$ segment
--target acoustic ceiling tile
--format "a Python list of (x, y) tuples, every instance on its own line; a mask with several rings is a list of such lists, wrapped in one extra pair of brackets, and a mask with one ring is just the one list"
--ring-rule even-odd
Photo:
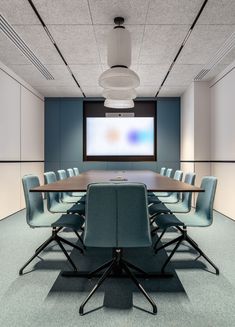
[(194, 79), (196, 75), (200, 72), (203, 67), (203, 65), (174, 65), (167, 78), (164, 84), (166, 86), (173, 86), (182, 85), (180, 86), (186, 85), (186, 86), (190, 84)]
[(101, 65), (70, 65), (71, 70), (81, 86), (98, 86), (98, 82), (99, 78), (102, 73), (102, 69)]
[(139, 64), (138, 67), (137, 71), (136, 71), (139, 76), (140, 80), (140, 85), (143, 86), (153, 85), (152, 86), (160, 85), (164, 78), (169, 68), (169, 65), (143, 65)]
[(58, 25), (65, 24), (91, 24), (91, 20), (89, 10), (88, 4), (87, 0), (65, 0), (67, 1), (61, 0), (33, 0), (34, 3), (45, 24), (60, 24)]
[(136, 89), (137, 95), (139, 97), (154, 97), (156, 93), (159, 86), (159, 85), (154, 86), (156, 87), (152, 86), (146, 87), (145, 86), (141, 86)]
[(189, 25), (146, 25), (143, 42), (140, 53), (139, 63), (146, 64), (171, 64), (172, 60), (173, 60), (189, 29)]
[(92, 20), (94, 24), (113, 24), (113, 19), (118, 16), (125, 17), (125, 24), (144, 24), (146, 19), (147, 9), (148, 11), (149, 0), (118, 0), (89, 0), (90, 10), (91, 10)]
[(66, 86), (58, 87), (60, 86), (56, 87), (36, 87), (39, 93), (46, 97), (83, 97), (81, 92), (79, 88), (76, 86), (72, 87), (64, 87)]
[(42, 62), (44, 64), (63, 64), (62, 60), (57, 52), (55, 48), (45, 31), (43, 27), (39, 25), (14, 25), (14, 27), (19, 35), (25, 42), (29, 47)]
[[(126, 27), (129, 31), (131, 35), (132, 57), (132, 63), (134, 64), (138, 62), (139, 55), (143, 36), (144, 29), (144, 25), (126, 25)], [(102, 64), (108, 63), (107, 62), (107, 41), (109, 32), (111, 31), (113, 27), (112, 26), (102, 25), (95, 25), (94, 28), (97, 42), (101, 59)]]
[(178, 64), (207, 64), (212, 57), (220, 48), (226, 40), (232, 33), (234, 30), (234, 25), (196, 25), (186, 43), (177, 61)]
[(85, 86), (81, 88), (83, 89), (83, 91), (87, 97), (102, 97), (102, 94), (103, 88), (102, 88), (98, 86), (98, 87), (89, 86)]
[(0, 0), (0, 13), (7, 19), (10, 24), (36, 24), (41, 25), (40, 21), (39, 20), (30, 5), (28, 1), (24, 0)]
[(200, 16), (197, 24), (235, 24), (235, 1), (233, 0), (209, 0), (205, 7)]
[(100, 61), (98, 49), (95, 38), (93, 28), (91, 25), (49, 25), (48, 28), (62, 53), (65, 58), (69, 64), (90, 64), (99, 63)]
[(0, 59), (5, 65), (16, 64), (29, 64), (29, 61), (21, 52), (11, 41), (11, 40), (7, 38), (4, 34), (0, 33)]
[(184, 0), (152, 0), (150, 3), (149, 9), (147, 17), (147, 24), (192, 24), (204, 0), (196, 0), (192, 1)]
[(167, 97), (178, 97), (182, 95), (185, 91), (187, 88), (187, 86), (179, 86), (175, 87), (171, 86), (163, 86), (160, 91), (158, 95), (158, 96)]
[(47, 65), (46, 67), (50, 73), (51, 73), (54, 78), (54, 80), (48, 80), (32, 65), (10, 65), (9, 67), (17, 74), (27, 82), (34, 87), (39, 86), (49, 86), (47, 87), (56, 86), (74, 86), (76, 85), (73, 79), (66, 66), (64, 65)]

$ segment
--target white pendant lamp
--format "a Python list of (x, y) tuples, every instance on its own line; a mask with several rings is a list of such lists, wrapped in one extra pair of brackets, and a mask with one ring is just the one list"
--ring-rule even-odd
[(133, 71), (127, 68), (119, 67), (114, 67), (116, 68), (111, 68), (102, 73), (99, 80), (99, 84), (104, 88), (114, 89), (119, 90), (125, 90), (132, 89), (138, 87), (140, 82), (139, 79), (138, 75)]
[(131, 100), (136, 98), (136, 91), (134, 89), (122, 90), (104, 89), (103, 94), (102, 92), (103, 97), (107, 99), (122, 100)]
[(110, 99), (106, 99), (104, 103), (104, 106), (107, 107), (117, 109), (124, 109), (133, 108), (134, 106), (134, 101), (132, 100), (118, 100)]
[(128, 68), (131, 64), (131, 39), (129, 31), (125, 29), (122, 25), (124, 22), (124, 18), (120, 17), (116, 17), (113, 22), (117, 25), (110, 32), (108, 38), (107, 47), (108, 45), (107, 57), (107, 61), (110, 68), (101, 74), (99, 81), (99, 85), (104, 88), (103, 95), (106, 99), (104, 105), (108, 107), (115, 108), (131, 108), (135, 106), (133, 100), (136, 96), (135, 88), (139, 86), (140, 82), (138, 75), (132, 70)]

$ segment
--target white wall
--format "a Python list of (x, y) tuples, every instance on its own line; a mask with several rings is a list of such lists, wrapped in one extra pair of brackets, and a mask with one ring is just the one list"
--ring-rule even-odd
[(196, 174), (196, 185), (200, 185), (202, 176), (206, 175), (210, 175), (210, 165), (207, 163), (198, 161), (210, 160), (210, 108), (209, 85), (207, 82), (193, 82), (181, 97), (181, 160), (186, 162), (181, 162), (181, 168), (185, 173), (193, 170)]
[(0, 219), (1, 219), (25, 207), (21, 179), (24, 174), (33, 173), (38, 174), (42, 182), (43, 180), (44, 162), (35, 162), (38, 161), (44, 161), (44, 99), (39, 94), (1, 63), (0, 64)]
[(194, 160), (194, 84), (191, 84), (189, 88), (186, 91), (181, 98), (181, 160)]
[[(235, 219), (234, 193), (235, 175), (235, 63), (233, 63), (230, 67), (213, 82), (210, 88), (211, 104), (211, 161), (212, 159), (211, 168), (212, 174), (218, 177), (218, 181), (217, 194), (215, 202), (215, 209), (234, 219)], [(217, 163), (212, 161), (214, 160), (226, 161)], [(229, 161), (234, 161), (234, 162), (227, 162)]]
[[(235, 62), (210, 83), (206, 82), (193, 82), (181, 98), (181, 160), (193, 162), (183, 162), (180, 167), (185, 171), (194, 170), (197, 176), (195, 184), (200, 185), (201, 178), (206, 175), (215, 175), (218, 179), (218, 183), (215, 200), (214, 208), (233, 219), (235, 219), (235, 208), (233, 204), (234, 192), (235, 170), (235, 111), (234, 107), (235, 101)], [(187, 132), (190, 128), (191, 132)]]

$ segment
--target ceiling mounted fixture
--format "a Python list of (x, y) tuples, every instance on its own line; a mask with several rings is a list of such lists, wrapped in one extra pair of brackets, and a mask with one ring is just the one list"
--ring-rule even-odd
[(0, 13), (0, 31), (2, 31), (14, 44), (23, 54), (39, 71), (47, 80), (54, 80), (54, 78), (44, 65), (42, 63), (24, 41), (17, 33), (14, 28), (10, 25), (6, 19)]
[(129, 68), (131, 64), (131, 39), (129, 31), (122, 25), (124, 22), (124, 18), (120, 17), (113, 18), (116, 25), (110, 33), (109, 33), (107, 45), (107, 64), (111, 68), (102, 73), (99, 79), (99, 85), (104, 88), (103, 95), (106, 99), (104, 104), (105, 106), (118, 109), (123, 108), (130, 108), (134, 107), (134, 103), (133, 99), (136, 98), (136, 93), (135, 88), (139, 86), (140, 82), (138, 75), (134, 71)]

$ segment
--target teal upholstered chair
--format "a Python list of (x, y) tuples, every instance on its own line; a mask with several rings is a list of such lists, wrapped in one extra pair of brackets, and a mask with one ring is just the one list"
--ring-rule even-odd
[[(180, 193), (178, 192), (166, 192), (162, 195), (161, 196), (159, 192), (158, 198), (161, 202), (168, 203), (177, 203), (180, 199)], [(173, 177), (174, 180), (182, 181), (183, 176), (183, 172), (180, 170), (176, 170)]]
[(98, 272), (106, 269), (102, 276), (82, 304), (79, 311), (82, 316), (84, 313), (84, 307), (94, 293), (111, 273), (115, 271), (125, 272), (137, 286), (151, 304), (153, 309), (153, 313), (156, 314), (157, 310), (156, 304), (152, 300), (141, 285), (137, 280), (132, 270), (144, 272), (141, 269), (126, 261), (123, 257), (122, 248), (151, 247), (151, 242), (150, 229), (148, 216), (147, 203), (147, 196), (146, 185), (139, 183), (119, 183), (115, 184), (111, 183), (89, 184), (87, 193), (86, 212), (86, 219), (84, 237), (84, 243), (86, 247), (90, 247), (113, 248), (113, 259), (98, 268), (90, 274), (91, 277)]
[[(73, 205), (71, 204), (73, 203), (65, 203), (60, 201), (60, 193), (58, 192), (49, 192), (46, 194), (47, 200), (47, 207), (50, 212), (55, 213), (77, 213), (83, 216), (85, 215), (85, 205), (81, 203), (77, 203)], [(53, 183), (57, 181), (55, 173), (51, 171), (52, 172), (48, 172), (44, 173), (45, 184), (48, 184)]]
[(68, 168), (67, 171), (67, 175), (68, 177), (72, 177), (75, 176), (74, 171), (72, 168)]
[[(77, 168), (76, 167), (74, 172), (74, 168), (72, 169), (73, 168), (69, 168), (67, 169), (68, 177), (78, 176), (79, 174), (79, 172)], [(80, 198), (85, 196), (86, 194), (86, 192), (71, 192), (71, 194), (70, 195), (74, 197), (78, 197)], [(76, 170), (76, 175), (75, 173)], [(83, 200), (85, 199), (84, 197)]]
[[(192, 192), (182, 192), (182, 196), (181, 200), (176, 203), (167, 203), (166, 205), (163, 203), (157, 204), (153, 204), (153, 205), (149, 207), (149, 212), (151, 216), (154, 216), (163, 213), (186, 213), (190, 211), (191, 209), (192, 196)], [(195, 173), (187, 173), (185, 176), (184, 183), (191, 184), (189, 185), (194, 185), (196, 176)]]
[(161, 167), (160, 171), (160, 175), (164, 176), (166, 172), (166, 167)]
[(58, 233), (63, 227), (67, 227), (75, 230), (79, 230), (83, 224), (84, 220), (81, 216), (77, 215), (70, 215), (52, 214), (44, 210), (44, 205), (43, 201), (42, 194), (38, 192), (30, 192), (30, 189), (40, 186), (38, 177), (33, 175), (25, 175), (22, 180), (25, 198), (26, 206), (26, 220), (28, 224), (31, 228), (41, 228), (43, 227), (52, 228), (52, 235), (37, 249), (35, 253), (25, 264), (19, 271), (20, 276), (23, 272), (23, 271), (40, 252), (44, 250), (44, 248), (52, 242), (55, 241), (59, 246), (74, 269), (77, 270), (75, 265), (64, 248), (63, 243), (67, 244), (77, 249), (83, 254), (83, 250), (79, 247), (65, 239), (59, 236)]
[[(167, 192), (152, 192), (148, 197), (148, 203), (151, 204), (159, 204), (164, 201), (165, 203), (165, 201), (169, 203), (175, 203), (179, 201), (179, 193)], [(176, 170), (174, 174), (174, 175), (173, 179), (181, 181), (183, 176), (183, 172), (179, 170)], [(172, 169), (170, 168), (168, 169), (167, 170), (166, 177), (170, 177), (171, 175)]]
[[(75, 203), (79, 200), (78, 197), (74, 196), (73, 197), (71, 192), (60, 192), (61, 196), (60, 200), (63, 202), (68, 203)], [(59, 179), (59, 180), (63, 180), (67, 179), (67, 175), (65, 170), (59, 170), (57, 171)]]
[(79, 174), (79, 169), (76, 167), (73, 168), (74, 174), (76, 176), (80, 175)]
[(167, 170), (166, 168), (165, 176), (171, 178), (173, 169), (172, 168), (168, 168)]
[(180, 236), (156, 249), (156, 252), (172, 244), (176, 243), (175, 247), (166, 261), (162, 267), (162, 271), (163, 271), (178, 248), (181, 242), (185, 241), (189, 243), (205, 260), (213, 266), (217, 274), (219, 274), (219, 270), (217, 266), (209, 259), (187, 233), (187, 227), (207, 227), (211, 225), (213, 221), (213, 206), (216, 188), (217, 182), (217, 178), (210, 176), (203, 178), (201, 184), (201, 188), (205, 190), (204, 192), (200, 192), (197, 199), (196, 204), (195, 212), (190, 211), (189, 213), (180, 213), (175, 215), (169, 214), (161, 214), (157, 216), (156, 221), (157, 225), (164, 231), (169, 227), (175, 226), (180, 230), (181, 234)]

